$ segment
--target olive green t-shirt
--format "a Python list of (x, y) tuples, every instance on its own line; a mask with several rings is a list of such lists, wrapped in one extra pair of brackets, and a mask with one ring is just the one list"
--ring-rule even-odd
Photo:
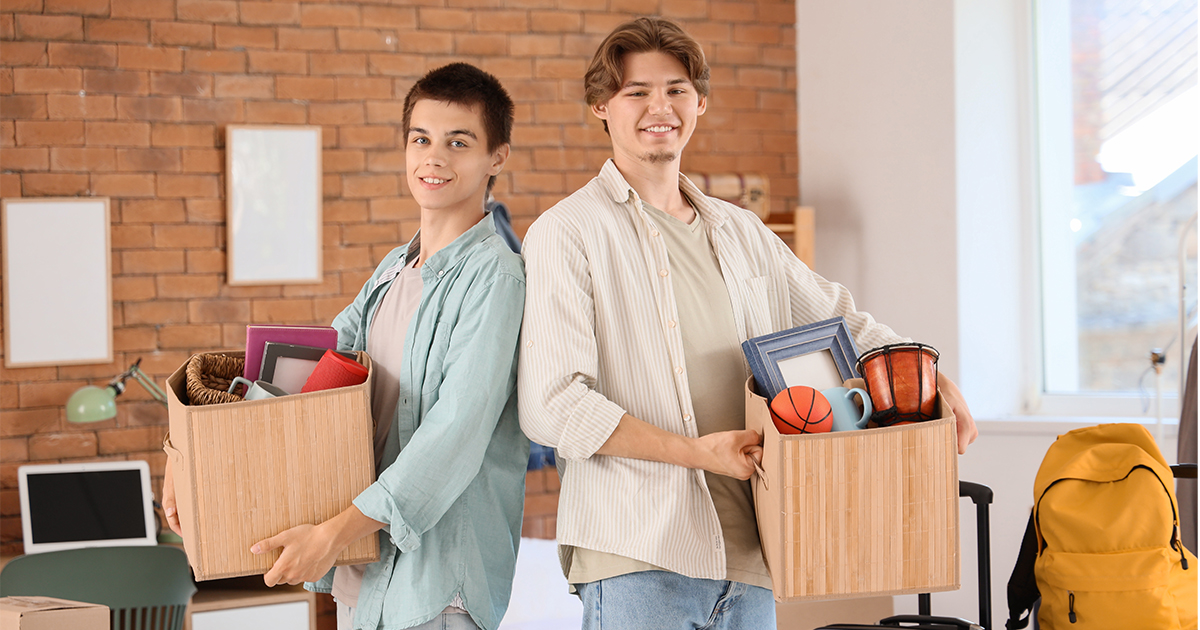
[[(747, 377), (731, 304), (718, 261), (712, 249), (705, 224), (698, 214), (689, 225), (643, 202), (661, 235), (667, 250), (684, 351), (689, 388), (699, 435), (745, 428), (744, 384)], [(722, 529), (727, 566), (726, 579), (770, 589), (772, 584), (763, 559), (754, 511), (750, 482), (705, 471), (705, 477)], [(629, 558), (587, 549), (575, 548), (567, 582), (580, 584), (645, 570), (663, 570), (653, 565)]]

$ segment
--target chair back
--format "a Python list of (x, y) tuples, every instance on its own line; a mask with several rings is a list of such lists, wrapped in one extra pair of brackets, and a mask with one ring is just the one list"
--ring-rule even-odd
[(13, 559), (0, 571), (0, 596), (45, 596), (105, 605), (111, 609), (111, 630), (181, 630), (190, 597), (196, 590), (189, 571), (186, 555), (180, 548), (161, 546), (97, 547), (26, 555)]

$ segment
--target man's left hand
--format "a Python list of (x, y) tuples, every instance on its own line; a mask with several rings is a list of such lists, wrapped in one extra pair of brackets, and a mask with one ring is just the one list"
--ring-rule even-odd
[(938, 386), (956, 417), (958, 448), (959, 455), (965, 454), (968, 446), (975, 441), (978, 436), (978, 430), (966, 401), (956, 384), (950, 379), (939, 372)]
[(332, 539), (321, 526), (306, 524), (291, 528), (253, 545), (250, 550), (257, 555), (282, 547), (282, 553), (264, 577), (264, 581), (267, 586), (274, 586), (278, 584), (296, 584), (319, 581), (332, 568), (335, 560), (341, 549), (332, 543)]

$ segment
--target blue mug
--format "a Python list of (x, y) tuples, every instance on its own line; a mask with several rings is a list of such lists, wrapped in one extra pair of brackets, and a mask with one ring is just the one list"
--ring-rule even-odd
[[(833, 417), (832, 431), (847, 431), (866, 428), (872, 414), (873, 409), (870, 397), (865, 390), (858, 388), (849, 389), (844, 387), (836, 387), (821, 391), (831, 405)], [(852, 398), (856, 394), (861, 398), (863, 409), (860, 414), (858, 406)]]

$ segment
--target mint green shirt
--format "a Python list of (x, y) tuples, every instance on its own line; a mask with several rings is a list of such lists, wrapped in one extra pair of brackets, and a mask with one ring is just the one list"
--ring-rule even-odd
[[(497, 629), (510, 598), (523, 513), (524, 482), (530, 444), (519, 427), (515, 386), (517, 346), (524, 304), (525, 285), (523, 263), (496, 233), (490, 214), (422, 265), (423, 298), (406, 331), (398, 402), (392, 428), (385, 442), (379, 478), (353, 501), (366, 516), (387, 524), (380, 534), (381, 560), (366, 567), (354, 620), (354, 628), (398, 630), (427, 622), (442, 612), (458, 593), (474, 622), (484, 630)], [(364, 350), (374, 313), (388, 286), (406, 262), (407, 245), (389, 252), (355, 300), (333, 320), (341, 350)], [(333, 571), (318, 583), (305, 585), (311, 590), (329, 593)]]

